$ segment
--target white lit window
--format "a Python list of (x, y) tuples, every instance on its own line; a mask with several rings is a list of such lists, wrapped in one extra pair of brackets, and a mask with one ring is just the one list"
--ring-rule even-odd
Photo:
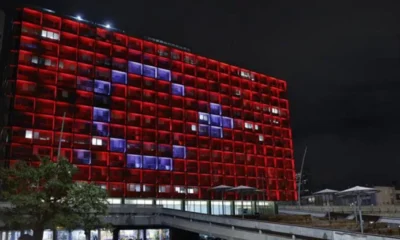
[(259, 135), (259, 140), (260, 142), (264, 141), (264, 137), (261, 135)]
[(196, 125), (192, 125), (191, 128), (192, 131), (196, 131), (197, 129)]
[(208, 121), (208, 116), (205, 114), (201, 114), (200, 112), (200, 118), (199, 116), (200, 120), (207, 121)]
[(175, 187), (175, 192), (180, 193), (185, 193), (185, 188), (183, 187)]
[(96, 138), (92, 138), (92, 145), (99, 146), (103, 145), (102, 144), (102, 139)]
[(198, 192), (196, 187), (188, 187), (187, 192), (189, 194), (197, 194)]
[(51, 60), (49, 59), (45, 59), (45, 66), (51, 66)]
[(255, 130), (259, 130), (259, 126), (257, 125), (255, 125)]
[(254, 126), (250, 123), (245, 122), (245, 128), (248, 129), (252, 129), (253, 127)]
[(235, 91), (235, 95), (238, 96), (242, 95), (241, 94), (241, 91), (237, 89)]
[(37, 56), (33, 56), (31, 60), (32, 63), (37, 64), (38, 64), (38, 57)]
[(25, 138), (30, 139), (32, 139), (32, 130), (26, 130), (25, 134)]
[(279, 112), (280, 111), (276, 108), (272, 108), (272, 113), (274, 114), (278, 114)]
[(272, 122), (277, 125), (279, 124), (279, 121), (274, 119)]
[(59, 40), (59, 35), (58, 33), (50, 32), (52, 31), (42, 30), (42, 32), (41, 36), (47, 38), (55, 40)]
[(162, 193), (166, 193), (170, 192), (170, 186), (166, 185), (167, 186), (159, 186), (159, 192)]

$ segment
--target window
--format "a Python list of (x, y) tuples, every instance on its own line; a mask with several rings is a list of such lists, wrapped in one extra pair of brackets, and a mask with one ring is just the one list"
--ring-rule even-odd
[(88, 150), (81, 150), (75, 149), (74, 152), (73, 156), (74, 160), (75, 163), (86, 164), (90, 164), (91, 160), (91, 152)]
[(29, 139), (33, 139), (32, 138), (33, 133), (32, 130), (26, 130), (25, 134), (25, 138)]
[(259, 130), (259, 126), (256, 124), (254, 129), (257, 130)]
[(130, 192), (140, 192), (141, 190), (141, 185), (139, 184), (127, 184), (127, 190)]
[(180, 84), (177, 84), (173, 83), (172, 86), (172, 94), (175, 95), (179, 96), (183, 96), (185, 95), (184, 92), (184, 86)]
[(273, 114), (279, 114), (279, 110), (276, 108), (272, 108), (272, 110), (271, 110)]
[(59, 40), (59, 34), (57, 33), (45, 30), (42, 30), (42, 34), (41, 35), (42, 37), (51, 39), (55, 40)]
[(102, 139), (96, 138), (93, 137), (92, 140), (92, 145), (97, 146), (102, 146)]
[(143, 65), (143, 75), (147, 77), (155, 78), (156, 76), (156, 68), (151, 66), (145, 65)]
[(112, 81), (113, 83), (117, 83), (126, 84), (127, 82), (127, 76), (125, 72), (118, 71), (116, 70), (112, 70)]
[(157, 169), (157, 165), (156, 167), (157, 162), (156, 162), (157, 157), (149, 156), (144, 156), (143, 159), (143, 168), (148, 169)]
[(211, 115), (211, 125), (216, 126), (221, 126), (221, 117), (217, 115)]
[(170, 70), (162, 69), (163, 68), (158, 68), (157, 71), (157, 78), (162, 80), (171, 81), (171, 75)]
[(259, 135), (259, 140), (260, 142), (264, 141), (264, 137), (261, 135)]
[(205, 124), (209, 124), (209, 116), (208, 114), (199, 112), (199, 119), (200, 121), (198, 122)]
[(186, 147), (183, 146), (173, 145), (173, 158), (180, 158), (185, 159), (186, 157)]
[(228, 117), (222, 117), (222, 125), (224, 128), (228, 128), (233, 129), (233, 119)]
[(38, 64), (39, 60), (38, 62), (38, 57), (37, 56), (33, 56), (31, 60), (32, 63), (37, 64)]
[(97, 121), (108, 122), (110, 121), (110, 114), (108, 109), (106, 109), (94, 107), (93, 114), (93, 120)]
[(253, 128), (253, 124), (251, 123), (245, 122), (245, 128), (248, 129), (252, 129)]
[(126, 144), (125, 139), (122, 139), (110, 138), (110, 151), (115, 152), (125, 152), (126, 146)]
[(142, 64), (130, 61), (129, 60), (128, 67), (128, 71), (129, 73), (133, 73), (138, 75), (142, 75)]
[(158, 169), (161, 170), (165, 170), (169, 171), (172, 170), (172, 160), (171, 158), (159, 157), (158, 160)]
[(181, 186), (176, 186), (175, 188), (175, 192), (180, 193), (186, 193), (186, 191), (185, 187)]
[(198, 188), (196, 187), (188, 187), (187, 192), (189, 194), (197, 194), (198, 192)]
[(193, 131), (196, 131), (197, 130), (196, 125), (193, 124), (191, 127), (192, 132)]
[(219, 104), (211, 103), (210, 104), (210, 110), (211, 114), (221, 115), (221, 106)]
[(94, 92), (102, 94), (110, 95), (110, 89), (111, 91), (110, 83), (105, 81), (97, 80), (95, 80), (94, 87)]
[(128, 154), (127, 157), (127, 167), (130, 168), (142, 168), (142, 156), (138, 155)]
[(199, 135), (202, 136), (209, 136), (209, 132), (210, 130), (209, 126), (205, 125), (199, 125)]
[(171, 190), (171, 186), (167, 185), (161, 185), (163, 186), (159, 186), (159, 193), (169, 193)]
[(222, 129), (220, 127), (216, 127), (212, 126), (211, 129), (211, 137), (218, 138), (222, 138), (223, 136)]

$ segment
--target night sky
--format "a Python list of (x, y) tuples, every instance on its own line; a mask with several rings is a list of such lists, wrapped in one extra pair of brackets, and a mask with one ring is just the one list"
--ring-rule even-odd
[(147, 35), (191, 48), (193, 52), (283, 79), (288, 82), (291, 117), (294, 139), (296, 165), (299, 170), (304, 147), (309, 145), (304, 169), (311, 175), (311, 181), (316, 189), (324, 187), (341, 188), (356, 184), (390, 185), (394, 181), (400, 182), (400, 101), (398, 95), (400, 91), (400, 63), (399, 59), (400, 27), (400, 0), (377, 0), (299, 1), (240, 0), (179, 1), (67, 0), (30, 0), (5, 0), (0, 5), (26, 3), (44, 7), (70, 15), (80, 14), (83, 18), (101, 23), (110, 22), (113, 26), (139, 36)]

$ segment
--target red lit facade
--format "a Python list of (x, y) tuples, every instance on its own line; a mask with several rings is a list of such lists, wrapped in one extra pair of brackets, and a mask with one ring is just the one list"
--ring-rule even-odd
[(6, 158), (8, 164), (13, 165), (18, 160), (37, 161), (35, 155), (49, 156), (56, 160), (64, 112), (65, 120), (61, 153), (80, 169), (75, 178), (80, 181), (93, 181), (107, 188), (111, 197), (138, 198), (167, 198), (210, 199), (209, 187), (223, 184), (234, 186), (244, 185), (265, 189), (266, 199), (284, 201), (297, 200), (291, 130), (289, 123), (289, 111), (285, 81), (220, 62), (172, 47), (134, 37), (96, 25), (36, 9), (20, 8), (13, 24), (13, 35), (8, 77), (5, 84), (7, 94), (11, 102), (8, 125), (5, 131), (8, 135)]

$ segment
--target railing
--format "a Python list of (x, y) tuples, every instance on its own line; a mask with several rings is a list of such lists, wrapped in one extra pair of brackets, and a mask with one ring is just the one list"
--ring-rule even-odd
[[(279, 209), (290, 210), (298, 210), (314, 212), (326, 212), (331, 211), (329, 212), (348, 213), (353, 213), (354, 211), (354, 207), (352, 206), (320, 206), (302, 205), (304, 206), (279, 205), (278, 207)], [(396, 205), (386, 205), (384, 206), (361, 206), (361, 209), (364, 214), (396, 214), (396, 213), (400, 215), (400, 206)]]

